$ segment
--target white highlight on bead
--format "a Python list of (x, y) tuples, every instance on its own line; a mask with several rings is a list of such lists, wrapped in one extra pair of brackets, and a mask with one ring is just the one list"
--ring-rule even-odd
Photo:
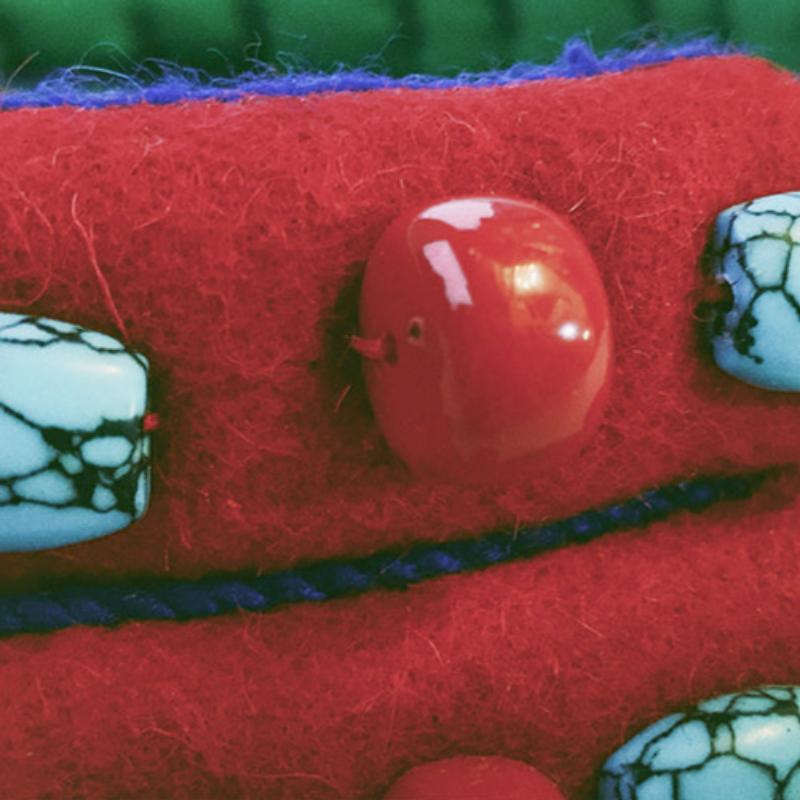
[(456, 255), (449, 242), (445, 240), (438, 240), (424, 245), (422, 249), (434, 272), (441, 276), (444, 282), (446, 296), (452, 308), (462, 305), (469, 306), (473, 305), (473, 300), (469, 291), (466, 277)]
[(3, 378), (0, 384), (0, 403), (19, 410), (36, 425), (89, 430), (98, 427), (104, 419), (122, 419), (141, 416), (145, 413), (146, 374), (136, 361), (125, 354), (98, 353), (75, 342), (57, 342), (37, 351), (35, 360), (26, 346), (0, 340), (0, 356)]
[(430, 207), (420, 215), (420, 219), (429, 219), (443, 222), (459, 230), (477, 230), (483, 220), (492, 218), (494, 214), (493, 202), (488, 199), (484, 202), (474, 199), (461, 200), (453, 200)]
[(580, 335), (580, 331), (578, 325), (573, 322), (568, 322), (561, 325), (558, 329), (557, 333), (560, 338), (567, 341), (573, 341), (578, 339)]

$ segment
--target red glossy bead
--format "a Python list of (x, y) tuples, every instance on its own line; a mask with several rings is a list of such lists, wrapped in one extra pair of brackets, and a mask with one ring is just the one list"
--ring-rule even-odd
[(566, 220), (540, 204), (511, 199), (484, 197), (455, 199), (403, 214), (388, 227), (373, 251), (364, 276), (360, 308), (361, 350), (366, 356), (368, 343), (382, 346), (364, 359), (365, 379), (377, 421), (392, 449), (417, 473), (473, 482), (519, 479), (572, 453), (585, 443), (602, 415), (608, 393), (612, 363), (612, 342), (608, 303), (600, 275), (584, 240)]
[(499, 757), (471, 757), (453, 758), (414, 768), (399, 779), (385, 796), (384, 800), (565, 800), (563, 796), (552, 782), (535, 769), (521, 762)]

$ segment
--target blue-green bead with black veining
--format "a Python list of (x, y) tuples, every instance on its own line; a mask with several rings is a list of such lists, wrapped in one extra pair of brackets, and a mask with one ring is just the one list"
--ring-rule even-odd
[(27, 551), (61, 546), (110, 534), (126, 527), (146, 513), (150, 494), (150, 439), (142, 427), (148, 404), (148, 360), (142, 355), (132, 351), (110, 336), (66, 322), (17, 314), (0, 313), (0, 551)]
[(717, 281), (731, 287), (733, 303), (720, 305), (711, 325), (711, 337), (715, 360), (720, 368), (737, 379), (764, 389), (780, 391), (800, 391), (800, 191), (763, 197), (731, 207), (719, 214), (714, 229), (712, 272)]
[(756, 689), (726, 695), (702, 702), (690, 710), (665, 717), (638, 734), (612, 756), (602, 769), (599, 800), (800, 800), (800, 686), (767, 686)]

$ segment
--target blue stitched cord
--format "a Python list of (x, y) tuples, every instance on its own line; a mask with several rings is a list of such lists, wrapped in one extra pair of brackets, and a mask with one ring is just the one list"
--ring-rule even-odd
[(97, 67), (79, 66), (59, 70), (30, 90), (14, 90), (0, 95), (0, 110), (10, 110), (26, 107), (47, 107), (69, 105), (87, 108), (99, 108), (140, 103), (167, 104), (190, 100), (234, 101), (249, 95), (276, 96), (300, 96), (322, 92), (365, 91), (380, 89), (445, 89), (463, 86), (488, 87), (542, 79), (586, 77), (689, 58), (726, 55), (743, 50), (706, 37), (671, 46), (654, 44), (631, 50), (615, 50), (599, 57), (585, 40), (576, 39), (566, 42), (561, 56), (551, 65), (538, 65), (522, 62), (508, 69), (476, 73), (463, 73), (453, 78), (417, 74), (396, 78), (362, 69), (344, 70), (331, 74), (304, 72), (283, 75), (268, 67), (231, 78), (212, 78), (195, 69), (182, 69), (166, 61), (150, 60), (130, 76)]
[(733, 476), (700, 478), (645, 492), (628, 501), (585, 512), (558, 522), (520, 528), (510, 532), (496, 532), (477, 538), (416, 547), (404, 552), (388, 552), (349, 561), (328, 561), (257, 577), (217, 578), (193, 582), (168, 579), (158, 583), (103, 586), (79, 586), (38, 593), (0, 595), (0, 634), (52, 631), (77, 625), (112, 626), (129, 621), (198, 619), (240, 610), (267, 611), (281, 605), (312, 601), (317, 602), (364, 593), (374, 589), (401, 589), (428, 579), (470, 571), (531, 556), (567, 545), (589, 542), (606, 533), (643, 526), (681, 511), (699, 511), (719, 501), (748, 498), (771, 472)]

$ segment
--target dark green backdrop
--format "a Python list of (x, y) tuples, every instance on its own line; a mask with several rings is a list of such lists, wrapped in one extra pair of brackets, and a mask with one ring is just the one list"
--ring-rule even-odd
[(83, 63), (129, 71), (134, 63), (155, 56), (223, 75), (244, 68), (249, 58), (328, 70), (339, 63), (352, 66), (372, 63), (397, 75), (417, 71), (450, 74), (461, 69), (479, 70), (523, 60), (548, 62), (559, 52), (565, 39), (576, 34), (588, 36), (599, 51), (651, 37), (713, 33), (735, 42), (753, 44), (759, 52), (792, 68), (800, 66), (800, 0), (456, 0), (0, 0), (0, 70), (6, 82), (15, 72), (14, 85), (30, 81), (59, 66)]

